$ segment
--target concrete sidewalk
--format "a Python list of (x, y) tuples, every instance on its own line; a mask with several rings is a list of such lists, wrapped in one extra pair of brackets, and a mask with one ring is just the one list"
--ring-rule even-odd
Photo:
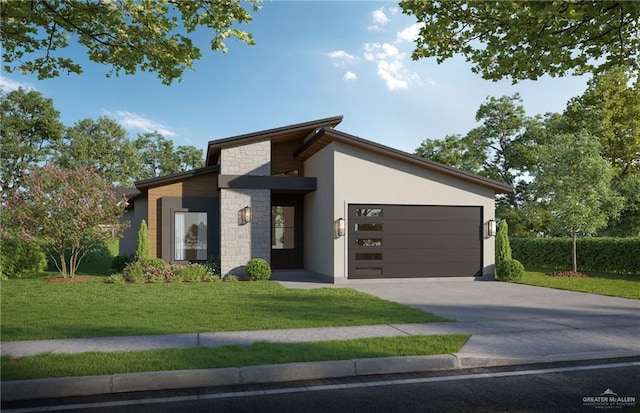
[[(1, 343), (1, 354), (16, 358), (42, 353), (79, 353), (89, 351), (123, 351), (237, 344), (245, 345), (259, 341), (270, 342), (301, 342), (378, 337), (464, 333), (473, 335), (459, 353), (446, 355), (349, 360), (219, 369), (120, 374), (104, 376), (2, 382), (1, 395), (5, 401), (109, 393), (317, 379), (377, 374), (386, 374), (507, 365), (629, 357), (640, 357), (640, 301), (505, 283), (443, 281), (439, 282), (383, 283), (353, 283), (348, 287), (460, 321), (452, 322), (233, 332), (10, 342)], [(315, 288), (318, 284), (293, 282), (285, 285), (291, 288)]]

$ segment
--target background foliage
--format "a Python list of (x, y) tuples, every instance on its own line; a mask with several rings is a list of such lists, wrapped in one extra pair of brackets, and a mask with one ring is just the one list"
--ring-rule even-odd
[[(581, 238), (577, 240), (578, 258), (578, 269), (582, 271), (602, 272), (640, 275), (640, 238)], [(528, 268), (535, 268), (539, 267), (557, 270), (565, 270), (571, 266), (572, 256), (572, 240), (568, 238), (522, 238), (512, 237), (510, 241), (513, 257), (519, 260)]]

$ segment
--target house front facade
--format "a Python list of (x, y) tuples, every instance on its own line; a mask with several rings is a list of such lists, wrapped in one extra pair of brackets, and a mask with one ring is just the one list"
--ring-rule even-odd
[(121, 241), (121, 255), (129, 255), (135, 250), (136, 235), (142, 218), (147, 221), (152, 255), (172, 263), (181, 263), (219, 259), (222, 274), (241, 274), (248, 259), (260, 257), (269, 261), (273, 269), (303, 269), (320, 274), (333, 282), (355, 279), (437, 277), (492, 277), (494, 266), (494, 238), (486, 231), (494, 217), (495, 194), (512, 191), (508, 185), (431, 161), (339, 131), (335, 128), (343, 118), (338, 116), (208, 142), (205, 168), (137, 182), (138, 194), (132, 198), (125, 218), (132, 223)]

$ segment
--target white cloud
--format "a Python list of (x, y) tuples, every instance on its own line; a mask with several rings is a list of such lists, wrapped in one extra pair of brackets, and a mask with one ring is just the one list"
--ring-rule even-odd
[(134, 130), (141, 131), (146, 133), (157, 132), (166, 137), (175, 137), (176, 133), (160, 123), (144, 117), (136, 113), (125, 111), (120, 111), (112, 112), (105, 110), (103, 110), (106, 115), (114, 117), (124, 128)]
[(387, 43), (363, 43), (362, 48), (365, 60), (376, 63), (378, 77), (384, 81), (388, 90), (392, 91), (408, 89), (411, 82), (419, 80), (419, 76), (406, 70), (402, 62), (405, 58), (405, 54), (400, 52), (394, 45)]
[(26, 90), (35, 90), (35, 87), (31, 84), (19, 82), (5, 77), (0, 75), (0, 89), (9, 92), (22, 88)]
[(408, 27), (397, 33), (396, 44), (404, 41), (411, 42), (415, 41), (418, 38), (420, 29), (425, 25), (421, 21), (420, 23), (416, 23)]
[(399, 11), (399, 8), (397, 7), (390, 7), (386, 10), (392, 15), (396, 15)]
[(342, 50), (338, 50), (327, 53), (327, 56), (331, 59), (333, 63), (332, 63), (334, 67), (343, 67), (347, 64), (357, 60), (356, 57)]
[(357, 75), (354, 73), (350, 71), (347, 71), (343, 77), (343, 80), (348, 81), (353, 81), (357, 80)]
[(404, 57), (399, 51), (396, 47), (388, 43), (364, 43), (362, 46), (364, 52), (364, 56), (367, 61), (374, 61), (378, 59), (401, 59)]
[(371, 13), (372, 15), (373, 25), (368, 26), (368, 30), (373, 32), (382, 30), (383, 26), (389, 23), (389, 19), (384, 11), (384, 6), (382, 8), (375, 10)]
[(408, 89), (409, 85), (403, 74), (403, 67), (402, 63), (398, 61), (392, 62), (388, 62), (384, 60), (378, 61), (378, 69), (377, 73), (380, 78), (385, 81), (387, 88), (391, 91)]

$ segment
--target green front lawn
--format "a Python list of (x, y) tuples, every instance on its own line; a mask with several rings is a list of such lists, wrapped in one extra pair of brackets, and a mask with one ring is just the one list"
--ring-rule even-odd
[(76, 283), (48, 283), (40, 276), (34, 278), (3, 281), (1, 295), (1, 326), (2, 341), (162, 334), (273, 329), (450, 321), (438, 316), (349, 289), (327, 288), (308, 290), (287, 289), (275, 282), (204, 283), (121, 285), (104, 283), (104, 277), (91, 277), (91, 281)]
[(612, 296), (624, 298), (640, 299), (640, 276), (617, 274), (593, 273), (587, 273), (588, 278), (579, 278), (553, 277), (545, 275), (549, 270), (536, 269), (531, 271), (526, 272), (524, 278), (516, 283), (529, 285), (590, 293), (595, 294)]
[(458, 352), (471, 336), (460, 334), (457, 335), (423, 336), (405, 336), (390, 338), (376, 338), (352, 340), (340, 340), (309, 343), (258, 343), (248, 346), (233, 345), (212, 348), (200, 347), (189, 349), (173, 349), (131, 352), (68, 354), (45, 354), (13, 360), (6, 356), (1, 358), (1, 380), (15, 380), (41, 378), (96, 375), (153, 371), (217, 368), (313, 361), (344, 360), (359, 358), (445, 354)]

